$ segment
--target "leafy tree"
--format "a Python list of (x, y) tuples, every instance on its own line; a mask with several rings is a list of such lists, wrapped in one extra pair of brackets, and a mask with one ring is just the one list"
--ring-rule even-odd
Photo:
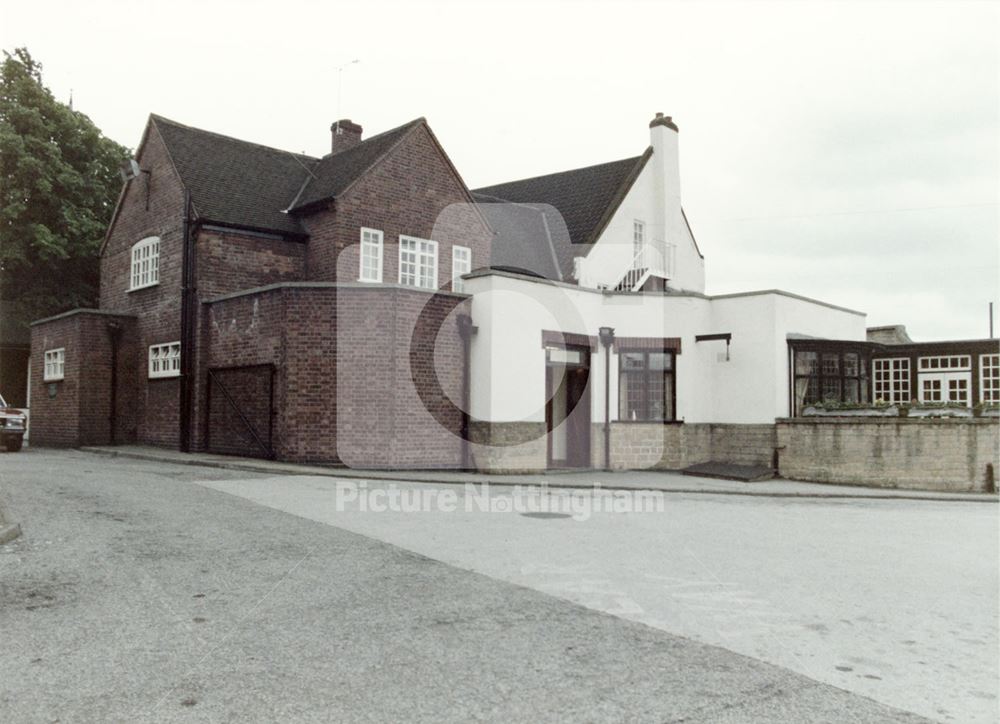
[(0, 300), (7, 300), (23, 322), (79, 306), (95, 306), (99, 281), (99, 248), (121, 187), (118, 167), (130, 154), (129, 150), (104, 136), (87, 116), (56, 100), (42, 82), (42, 66), (32, 58), (26, 48), (17, 48), (12, 54), (5, 51), (0, 73)]

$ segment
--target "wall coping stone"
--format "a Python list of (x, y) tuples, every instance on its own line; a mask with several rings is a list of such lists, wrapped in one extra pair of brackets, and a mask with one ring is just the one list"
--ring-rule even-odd
[(35, 326), (67, 318), (73, 316), (86, 314), (98, 316), (102, 316), (132, 318), (136, 318), (136, 315), (125, 313), (89, 308), (77, 308), (72, 310), (31, 322), (29, 326)]
[(421, 288), (395, 283), (340, 282), (278, 282), (273, 284), (242, 290), (203, 301), (204, 304), (211, 304), (245, 296), (249, 296), (290, 289), (344, 289), (378, 291), (402, 291), (418, 293), (429, 295), (438, 295), (458, 299), (466, 299), (471, 298), (471, 294), (453, 292), (439, 289), (435, 290)]
[(920, 425), (925, 426), (938, 424), (945, 425), (1000, 425), (1000, 417), (943, 417), (939, 418), (921, 417), (858, 417), (840, 417), (777, 418), (774, 424), (805, 425), (884, 425)]

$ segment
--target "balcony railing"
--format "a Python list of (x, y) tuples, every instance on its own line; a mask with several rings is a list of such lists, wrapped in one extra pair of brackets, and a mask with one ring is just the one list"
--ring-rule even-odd
[(665, 244), (661, 242), (643, 245), (636, 254), (629, 268), (615, 289), (622, 291), (638, 291), (651, 276), (667, 279), (673, 278), (676, 255), (676, 247), (672, 244)]

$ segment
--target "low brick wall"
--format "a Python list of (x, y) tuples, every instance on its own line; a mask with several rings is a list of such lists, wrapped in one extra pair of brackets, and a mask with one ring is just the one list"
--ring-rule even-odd
[(829, 483), (949, 491), (986, 491), (989, 484), (987, 466), (991, 464), (996, 475), (1000, 425), (996, 419), (824, 418), (778, 420), (779, 472), (785, 478)]

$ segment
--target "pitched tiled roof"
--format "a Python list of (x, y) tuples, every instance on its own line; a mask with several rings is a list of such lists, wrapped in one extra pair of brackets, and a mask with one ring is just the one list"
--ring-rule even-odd
[(191, 127), (154, 115), (152, 120), (160, 134), (185, 187), (190, 191), (199, 218), (218, 223), (284, 233), (302, 234), (303, 230), (297, 220), (284, 213), (318, 162), (315, 158), (252, 143)]
[(315, 203), (336, 197), (383, 156), (410, 130), (415, 126), (425, 122), (423, 118), (418, 119), (365, 140), (356, 146), (321, 159), (295, 201), (292, 208), (298, 210)]
[(160, 134), (185, 187), (190, 191), (196, 212), (201, 219), (220, 224), (287, 234), (305, 234), (304, 229), (294, 215), (287, 213), (293, 207), (298, 210), (316, 202), (333, 198), (362, 175), (414, 126), (425, 121), (421, 118), (363, 141), (353, 148), (320, 159), (269, 147), (190, 127), (153, 114), (152, 120)]
[[(643, 155), (588, 167), (485, 187), (473, 191), (477, 197), (495, 201), (504, 200), (517, 203), (549, 205), (559, 212), (565, 224), (565, 233), (559, 235), (557, 222), (551, 241), (562, 277), (571, 277), (574, 256), (585, 256), (652, 153), (648, 149)], [(525, 246), (520, 253), (530, 257), (534, 252)], [(516, 237), (526, 243), (523, 234)], [(553, 220), (546, 217), (551, 229)], [(509, 248), (505, 254), (515, 254)]]

